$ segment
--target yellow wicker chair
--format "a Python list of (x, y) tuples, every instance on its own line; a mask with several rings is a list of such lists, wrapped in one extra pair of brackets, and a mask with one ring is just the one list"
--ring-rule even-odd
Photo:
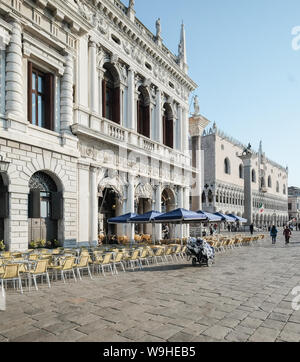
[(123, 257), (124, 257), (124, 253), (122, 252), (118, 252), (116, 256), (114, 260), (113, 258), (112, 265), (113, 263), (113, 267), (115, 274), (118, 274), (117, 267), (117, 265), (120, 265), (122, 268), (124, 273), (125, 271), (126, 273), (124, 265), (122, 261)]
[(137, 268), (142, 269), (142, 266), (140, 260), (139, 251), (138, 249), (133, 251), (132, 255), (128, 261), (133, 271), (134, 269), (135, 271), (135, 267), (139, 267)]
[(20, 291), (23, 295), (23, 291), (21, 278), (19, 272), (19, 265), (17, 264), (8, 264), (3, 266), (3, 273), (0, 274), (0, 278), (2, 289), (3, 291), (4, 289), (4, 282), (6, 285), (8, 281), (13, 281), (14, 287), (15, 285), (14, 281), (18, 281)]
[[(57, 279), (57, 274), (60, 270), (61, 278), (64, 282), (65, 284), (65, 273), (67, 273), (71, 274), (71, 272), (72, 272), (75, 282), (77, 281), (74, 269), (75, 265), (75, 257), (68, 257), (63, 260), (61, 260), (61, 265), (48, 267), (50, 268), (49, 269), (56, 273), (56, 281)], [(53, 279), (53, 274), (52, 277)]]
[(46, 277), (48, 284), (49, 289), (51, 287), (49, 275), (47, 269), (48, 263), (48, 259), (40, 259), (42, 260), (38, 260), (33, 270), (29, 270), (28, 272), (29, 284), (29, 289), (30, 291), (31, 283), (31, 278), (33, 279), (36, 291), (37, 290), (38, 290), (36, 279), (36, 277), (40, 276), (42, 281), (43, 276), (47, 276)]
[(82, 278), (80, 272), (80, 271), (87, 270), (89, 275), (91, 279), (93, 279), (91, 273), (89, 266), (90, 261), (92, 264), (92, 261), (89, 255), (81, 255), (79, 261), (77, 265), (76, 263), (74, 267), (77, 271), (77, 273), (80, 280), (82, 280)]

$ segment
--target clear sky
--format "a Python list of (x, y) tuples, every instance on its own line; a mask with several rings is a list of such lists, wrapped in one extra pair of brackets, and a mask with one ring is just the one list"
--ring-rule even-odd
[[(136, 16), (155, 34), (155, 20), (161, 18), (161, 35), (165, 45), (177, 55), (181, 21), (186, 25), (187, 55), (189, 70), (189, 75), (199, 86), (195, 93), (199, 96), (200, 112), (228, 134), (246, 144), (251, 143), (254, 150), (258, 150), (260, 139), (267, 157), (281, 165), (289, 167), (289, 186), (300, 186), (300, 153), (299, 149), (300, 131), (300, 50), (296, 51), (292, 46), (293, 37), (292, 30), (295, 26), (300, 26), (300, 0), (135, 0)], [(127, 5), (126, 0), (122, 1)]]

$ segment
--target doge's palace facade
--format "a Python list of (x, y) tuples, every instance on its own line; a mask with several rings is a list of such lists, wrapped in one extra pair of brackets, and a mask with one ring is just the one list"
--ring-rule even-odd
[[(202, 189), (202, 203), (204, 211), (215, 212), (220, 212), (226, 214), (232, 214), (245, 217), (244, 168), (243, 163), (240, 156), (247, 147), (239, 141), (228, 135), (218, 128), (214, 122), (212, 127), (206, 129), (202, 136), (201, 145), (204, 153), (203, 172), (204, 178)], [(288, 222), (288, 169), (267, 158), (263, 150), (261, 141), (258, 152), (252, 151), (250, 182), (252, 191), (251, 196), (252, 212), (250, 221), (256, 226), (260, 228), (271, 226), (274, 224), (278, 226), (282, 226)]]
[[(185, 45), (185, 31), (182, 25), (178, 55), (172, 54), (163, 44), (160, 20), (156, 21), (156, 34), (152, 34), (135, 16), (134, 1), (129, 1), (128, 8), (118, 0), (0, 0), (0, 156), (0, 231), (0, 240), (4, 240), (10, 250), (26, 249), (30, 240), (58, 240), (65, 245), (96, 244), (99, 233), (127, 235), (133, 238), (133, 230), (129, 227), (107, 225), (107, 218), (129, 212), (166, 211), (176, 207), (189, 208), (190, 187), (193, 169), (188, 148), (188, 129), (189, 95), (197, 86), (188, 76)], [(160, 239), (160, 227), (156, 228), (156, 238)], [(147, 226), (138, 232), (149, 232)]]

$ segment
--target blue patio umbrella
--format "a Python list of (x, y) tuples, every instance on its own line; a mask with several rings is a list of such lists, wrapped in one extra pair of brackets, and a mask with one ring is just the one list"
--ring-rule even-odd
[(241, 223), (247, 223), (247, 219), (241, 217), (231, 214), (227, 215), (235, 219), (235, 221), (239, 221)]
[(110, 224), (125, 224), (129, 222), (130, 218), (138, 216), (136, 213), (128, 213), (124, 215), (123, 215), (108, 219), (107, 223), (108, 222)]
[(130, 218), (129, 222), (131, 223), (140, 224), (144, 224), (151, 223), (152, 225), (152, 240), (156, 241), (155, 240), (155, 229), (154, 218), (158, 216), (162, 215), (162, 213), (157, 211), (153, 211), (153, 210), (144, 214), (135, 216), (135, 217)]
[(217, 212), (215, 213), (214, 214), (214, 215), (219, 216), (222, 218), (222, 221), (233, 222), (237, 221), (236, 220), (236, 219), (228, 215)]
[[(207, 217), (198, 213), (181, 208), (168, 212), (163, 214), (159, 216), (154, 218), (154, 221), (158, 223), (177, 223), (181, 225), (181, 231), (182, 229), (182, 224), (196, 223), (200, 222), (200, 223), (207, 220)], [(181, 239), (181, 245), (182, 243), (182, 237)]]
[(154, 219), (154, 218), (159, 216), (163, 214), (162, 213), (157, 211), (153, 211), (153, 210), (144, 214), (135, 216), (130, 218), (129, 221), (129, 222), (134, 223), (151, 223)]
[(214, 214), (207, 212), (205, 212), (200, 210), (198, 211), (197, 212), (197, 213), (206, 217), (208, 222), (220, 222), (222, 221), (222, 217), (215, 214)]
[(181, 208), (168, 212), (154, 218), (154, 221), (158, 223), (193, 223), (202, 222), (207, 220), (207, 217), (198, 213)]

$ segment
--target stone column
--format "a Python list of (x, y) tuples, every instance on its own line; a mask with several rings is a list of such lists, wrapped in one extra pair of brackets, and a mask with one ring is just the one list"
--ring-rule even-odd
[(128, 74), (128, 114), (127, 116), (128, 128), (134, 130), (135, 128), (135, 83), (134, 78), (135, 80), (135, 74), (133, 69), (129, 67)]
[[(190, 187), (184, 187), (183, 192), (183, 207), (188, 210), (190, 209)], [(189, 237), (190, 235), (190, 227), (188, 223), (186, 226), (185, 224), (185, 233), (184, 237)]]
[[(161, 183), (159, 183), (156, 185), (155, 192), (155, 211), (161, 212), (162, 208), (161, 207), (161, 203), (162, 187)], [(160, 241), (162, 237), (162, 228), (161, 224), (157, 224), (156, 227), (155, 237), (155, 241)]]
[(26, 121), (24, 116), (25, 112), (23, 99), (24, 99), (23, 77), (22, 54), (22, 40), (21, 36), (22, 30), (20, 23), (17, 21), (13, 21), (11, 25), (12, 25), (12, 31), (11, 38), (6, 54), (6, 116), (8, 119), (21, 120)]
[(246, 151), (240, 156), (238, 157), (243, 161), (244, 169), (244, 216), (247, 220), (247, 224), (245, 225), (250, 226), (252, 223), (252, 217), (253, 213), (252, 212), (253, 206), (252, 185), (252, 166), (251, 162), (252, 158), (252, 152), (250, 151)]
[(155, 140), (160, 143), (163, 143), (163, 134), (162, 115), (162, 103), (161, 105), (162, 99), (162, 95), (160, 90), (158, 89), (157, 88), (156, 99), (156, 130), (156, 136)]
[[(178, 190), (178, 203), (177, 208), (183, 208), (184, 206), (184, 191), (182, 187), (179, 187)], [(182, 240), (183, 236), (183, 233), (184, 225), (179, 225), (178, 228), (177, 237), (181, 238)]]
[(105, 70), (102, 68), (103, 69), (98, 68), (98, 101), (99, 107), (98, 106), (99, 111), (100, 118), (101, 117), (103, 116), (103, 112), (102, 95), (102, 81), (104, 77)]
[[(134, 179), (134, 175), (129, 174), (128, 177), (127, 199), (127, 213), (134, 213), (134, 200), (135, 194)], [(129, 233), (130, 242), (134, 242), (134, 224), (130, 224), (129, 227), (130, 232)]]
[(10, 214), (9, 218), (5, 219), (5, 236), (8, 238), (4, 241), (9, 247), (9, 251), (24, 251), (28, 249), (28, 198), (29, 190), (28, 186), (16, 184), (10, 184), (8, 189), (9, 193), (10, 210)]
[(98, 195), (97, 188), (97, 168), (91, 165), (90, 170), (90, 210), (91, 208), (90, 217), (90, 236), (89, 241), (91, 245), (96, 246), (98, 242), (98, 198), (97, 193)]
[(120, 83), (120, 124), (121, 126), (125, 126), (124, 123), (124, 95), (125, 85), (122, 83)]
[(181, 121), (182, 127), (182, 138), (183, 136), (182, 144), (182, 148), (183, 146), (182, 152), (186, 154), (189, 154), (189, 145), (188, 132), (189, 128), (188, 117), (188, 113), (186, 109), (184, 108), (182, 108), (182, 123)]
[(97, 104), (98, 97), (97, 82), (96, 58), (96, 44), (94, 40), (89, 41), (89, 101), (90, 111), (93, 113), (97, 113), (98, 109)]
[(65, 68), (61, 83), (61, 131), (64, 132), (71, 133), (70, 127), (73, 123), (73, 58), (71, 54), (68, 54), (66, 60)]

